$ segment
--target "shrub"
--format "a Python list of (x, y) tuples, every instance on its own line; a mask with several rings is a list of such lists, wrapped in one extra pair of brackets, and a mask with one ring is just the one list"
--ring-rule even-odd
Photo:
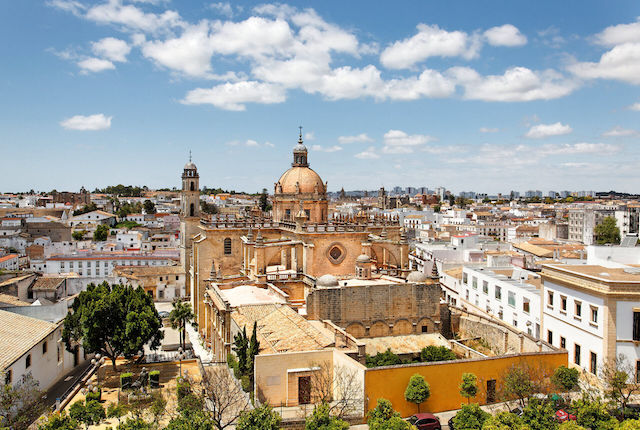
[(457, 357), (453, 351), (443, 346), (435, 346), (431, 345), (422, 349), (420, 353), (420, 361), (425, 362), (448, 361), (457, 359)]
[(189, 382), (181, 378), (179, 378), (176, 386), (177, 392), (177, 396), (179, 400), (188, 395), (191, 394), (191, 386)]
[(529, 428), (524, 424), (521, 418), (515, 414), (510, 412), (501, 412), (494, 416), (489, 417), (484, 423), (481, 430), (525, 430)]
[(330, 407), (326, 403), (322, 403), (314, 408), (312, 415), (306, 418), (305, 426), (305, 430), (346, 430), (350, 427), (348, 423), (330, 415)]
[(570, 391), (575, 388), (578, 384), (579, 375), (579, 371), (574, 368), (569, 368), (565, 366), (560, 366), (555, 370), (551, 380), (555, 386), (562, 390), (566, 392)]
[(491, 415), (481, 409), (477, 403), (471, 403), (473, 404), (462, 405), (461, 409), (455, 415), (453, 423), (456, 430), (467, 430), (482, 429), (485, 422)]
[(388, 348), (384, 353), (378, 353), (373, 356), (366, 355), (366, 366), (370, 368), (372, 367), (376, 367), (393, 365), (402, 364), (402, 361), (399, 356), (394, 353)]
[(244, 375), (241, 377), (241, 381), (242, 389), (246, 392), (250, 392), (252, 388), (251, 380), (250, 379), (249, 375)]
[(130, 372), (125, 372), (127, 373), (123, 373), (120, 375), (120, 379), (121, 389), (130, 389), (131, 387), (132, 382), (133, 378), (133, 374)]
[(86, 396), (86, 402), (89, 402), (93, 400), (100, 402), (101, 400), (101, 393), (102, 391), (100, 387), (99, 387), (96, 392), (88, 392)]
[(236, 426), (236, 430), (276, 430), (280, 428), (281, 416), (268, 405), (264, 405), (250, 411), (246, 411), (242, 413)]

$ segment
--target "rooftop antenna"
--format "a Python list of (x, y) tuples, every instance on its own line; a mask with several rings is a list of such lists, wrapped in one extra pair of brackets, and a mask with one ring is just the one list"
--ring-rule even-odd
[(302, 135), (302, 131), (303, 127), (301, 126), (297, 127), (299, 128), (299, 143), (303, 143)]

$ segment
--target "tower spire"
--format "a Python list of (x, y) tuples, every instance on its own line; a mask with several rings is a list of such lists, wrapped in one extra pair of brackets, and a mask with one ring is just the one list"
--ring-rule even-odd
[(299, 138), (298, 143), (302, 144), (303, 143), (302, 132), (303, 127), (301, 126), (297, 127), (299, 128)]
[(193, 151), (189, 150), (189, 163), (193, 162), (192, 161), (192, 152)]

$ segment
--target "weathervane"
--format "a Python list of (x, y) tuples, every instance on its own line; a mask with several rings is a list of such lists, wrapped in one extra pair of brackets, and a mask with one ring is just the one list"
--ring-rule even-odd
[(299, 142), (302, 143), (302, 131), (303, 127), (301, 126), (298, 127), (300, 131), (299, 132)]

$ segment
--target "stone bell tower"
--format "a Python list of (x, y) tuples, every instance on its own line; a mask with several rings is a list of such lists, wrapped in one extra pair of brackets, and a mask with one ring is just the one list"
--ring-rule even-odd
[(191, 271), (192, 243), (193, 236), (199, 232), (198, 228), (200, 219), (200, 200), (199, 177), (196, 165), (192, 161), (190, 152), (189, 161), (184, 167), (182, 175), (181, 201), (180, 218), (180, 258), (181, 264), (185, 271), (185, 289), (188, 295), (194, 298)]

